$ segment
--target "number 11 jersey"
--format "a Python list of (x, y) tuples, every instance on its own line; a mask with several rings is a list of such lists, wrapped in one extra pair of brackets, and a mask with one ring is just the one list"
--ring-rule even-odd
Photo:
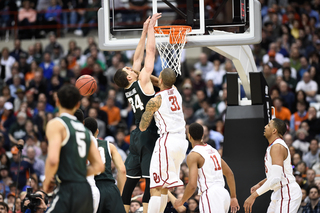
[(158, 132), (160, 136), (161, 135), (165, 133), (178, 133), (185, 134), (185, 126), (186, 124), (184, 119), (184, 115), (182, 109), (182, 98), (180, 94), (176, 88), (172, 87), (173, 88), (167, 89), (159, 92), (154, 96), (159, 96), (160, 94), (162, 99), (161, 101), (161, 105), (159, 109), (155, 112), (154, 116), (156, 124), (158, 128)]

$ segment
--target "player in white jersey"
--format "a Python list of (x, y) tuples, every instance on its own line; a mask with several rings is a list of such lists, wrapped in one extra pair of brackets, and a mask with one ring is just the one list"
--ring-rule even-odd
[[(202, 141), (204, 131), (203, 126), (197, 123), (192, 123), (189, 127), (188, 137), (193, 147), (187, 158), (187, 162), (189, 169), (189, 180), (182, 198), (175, 201), (174, 207), (176, 208), (182, 205), (191, 197), (198, 186), (200, 196), (199, 205), (199, 209), (201, 213), (208, 212), (212, 212), (219, 213), (228, 212), (231, 205), (231, 213), (237, 212), (240, 208), (236, 196), (236, 189), (234, 176), (232, 171), (227, 164), (221, 157), (217, 150), (208, 145)], [(231, 200), (228, 191), (224, 188), (225, 184), (223, 176), (225, 176), (231, 193)]]
[(159, 74), (159, 82), (160, 92), (156, 94), (154, 98), (150, 99), (142, 116), (139, 127), (141, 131), (145, 131), (154, 116), (158, 129), (159, 137), (154, 148), (150, 164), (150, 189), (151, 197), (149, 202), (148, 213), (163, 212), (167, 204), (167, 200), (168, 188), (182, 186), (183, 184), (179, 177), (180, 171), (180, 166), (185, 157), (188, 146), (185, 133), (185, 124), (184, 115), (182, 109), (182, 98), (178, 91), (174, 86), (176, 75), (172, 69), (166, 68)]
[(250, 213), (252, 212), (252, 206), (256, 198), (261, 195), (270, 190), (274, 190), (271, 196), (271, 201), (267, 213), (277, 213), (281, 212), (296, 213), (300, 205), (302, 194), (299, 185), (297, 184), (293, 175), (290, 152), (286, 144), (282, 139), (287, 129), (285, 122), (274, 117), (265, 127), (264, 135), (269, 143), (265, 157), (265, 162), (266, 178), (251, 188), (251, 195), (246, 200), (244, 204), (245, 212)]
[[(97, 212), (100, 200), (100, 192), (96, 185), (95, 178), (94, 180), (94, 175), (89, 175), (91, 176), (87, 176), (86, 178), (91, 188), (93, 201), (93, 213), (95, 213)], [(97, 148), (98, 148), (98, 146), (96, 138), (92, 136), (91, 138)], [(89, 163), (91, 162), (87, 161), (87, 166), (91, 164)]]

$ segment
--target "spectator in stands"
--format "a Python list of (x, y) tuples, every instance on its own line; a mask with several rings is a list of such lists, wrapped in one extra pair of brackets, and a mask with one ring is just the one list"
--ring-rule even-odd
[(10, 128), (15, 121), (15, 117), (13, 113), (13, 106), (11, 102), (6, 102), (4, 105), (4, 110), (2, 114), (1, 113), (0, 122), (0, 130), (4, 132), (10, 131), (9, 130)]
[(292, 76), (290, 67), (283, 67), (283, 79), (288, 85), (291, 90), (291, 91), (295, 91), (296, 85), (297, 83), (296, 78), (295, 80)]
[(115, 107), (115, 98), (113, 97), (108, 97), (106, 101), (106, 105), (101, 108), (101, 110), (104, 110), (108, 115), (108, 126), (110, 130), (114, 133), (116, 132), (116, 127), (119, 123), (121, 119), (120, 110), (116, 105)]
[(41, 156), (40, 154), (39, 159), (43, 161), (44, 162), (46, 162), (48, 149), (48, 142), (46, 141), (41, 141), (40, 145), (41, 151)]
[(320, 206), (319, 189), (318, 190), (317, 186), (311, 186), (309, 190), (308, 196), (310, 201), (303, 207), (303, 212), (316, 212), (320, 210)]
[(283, 102), (281, 98), (275, 98), (274, 97), (273, 102), (275, 113), (276, 118), (278, 118), (282, 120), (288, 120), (288, 122), (291, 118), (291, 113), (289, 109), (283, 106)]
[(315, 95), (317, 94), (318, 90), (318, 86), (316, 82), (312, 80), (311, 79), (310, 74), (309, 72), (305, 72), (303, 75), (303, 79), (297, 83), (296, 90), (297, 91), (301, 90), (305, 92), (307, 96), (306, 100), (310, 103), (311, 102), (316, 102)]
[(205, 79), (206, 81), (211, 80), (213, 81), (214, 85), (218, 87), (219, 88), (221, 88), (223, 81), (223, 76), (225, 75), (226, 71), (223, 69), (221, 69), (220, 62), (221, 61), (217, 60), (218, 59), (214, 60), (214, 69), (210, 71), (206, 74), (206, 78)]
[(293, 67), (291, 67), (290, 63), (290, 59), (288, 58), (284, 58), (283, 61), (282, 68), (278, 69), (277, 72), (277, 76), (281, 76), (285, 77), (284, 74), (284, 70), (285, 68), (290, 70), (290, 75), (286, 77), (286, 79), (290, 76), (291, 78), (296, 79), (297, 79), (297, 70)]
[(106, 70), (105, 59), (105, 57), (102, 52), (99, 52), (97, 46), (95, 45), (91, 45), (90, 49), (90, 53), (86, 55), (88, 56), (86, 57), (88, 57), (92, 56), (96, 64), (97, 62), (103, 70)]
[(94, 58), (91, 56), (87, 58), (87, 62), (84, 66), (84, 67), (81, 71), (81, 75), (91, 75), (93, 72)]
[(284, 102), (284, 105), (291, 111), (293, 111), (294, 107), (293, 106), (295, 102), (295, 94), (289, 90), (288, 84), (284, 81), (281, 81), (279, 85), (280, 95), (280, 96)]
[(103, 121), (103, 123), (104, 121), (107, 126), (108, 124), (108, 115), (105, 111), (100, 109), (100, 104), (101, 102), (99, 98), (95, 97), (95, 99), (94, 97), (91, 103), (91, 107), (96, 109), (98, 113), (97, 118)]
[[(205, 92), (203, 90), (200, 90), (196, 91), (197, 102), (193, 105), (193, 110), (196, 111), (201, 108), (200, 103), (201, 102), (207, 98)], [(210, 104), (214, 104), (210, 102), (208, 103)], [(207, 100), (209, 101), (209, 99)]]
[[(92, 0), (92, 4), (91, 2), (87, 7), (88, 10), (84, 13), (84, 19), (80, 20), (79, 27), (81, 30), (80, 29), (76, 31), (75, 30), (76, 35), (85, 36), (83, 37), (87, 36), (90, 31), (90, 28), (95, 24), (97, 24), (97, 12), (96, 12), (101, 6), (101, 1), (97, 0)], [(83, 26), (85, 24), (88, 26)]]
[(44, 175), (44, 170), (45, 166), (44, 162), (36, 157), (36, 155), (35, 150), (33, 146), (29, 146), (27, 149), (27, 157), (26, 161), (30, 163), (33, 167), (33, 169), (37, 176), (40, 177), (42, 175)]
[(312, 167), (315, 163), (320, 161), (319, 154), (320, 154), (320, 150), (318, 145), (318, 141), (317, 139), (313, 139), (310, 141), (310, 145), (309, 147), (310, 151), (305, 154), (302, 159), (306, 164), (308, 168), (312, 168)]
[[(43, 24), (48, 25), (55, 25), (60, 24), (61, 20), (61, 14), (62, 10), (61, 6), (57, 3), (57, 0), (52, 0), (50, 1), (50, 5), (47, 9), (45, 15), (44, 13), (45, 23)], [(48, 31), (52, 31), (52, 29), (48, 29), (50, 30)], [(56, 29), (56, 27), (52, 28), (55, 29)]]
[(305, 154), (309, 151), (309, 147), (310, 143), (306, 140), (306, 138), (308, 135), (307, 131), (306, 130), (301, 128), (302, 129), (298, 129), (296, 132), (297, 139), (293, 142), (292, 146), (296, 149), (300, 151), (304, 154)]
[[(54, 111), (54, 107), (47, 102), (47, 98), (45, 94), (44, 93), (40, 93), (38, 97), (38, 102), (40, 102), (44, 103), (45, 107), (45, 112), (48, 113), (52, 113)], [(38, 114), (37, 108), (36, 110), (35, 108), (34, 114)]]
[[(29, 84), (32, 79), (34, 79), (35, 73), (38, 69), (39, 71), (39, 68), (36, 62), (37, 61), (32, 61), (30, 67), (30, 72), (26, 73), (25, 76), (25, 86), (28, 87), (29, 87)], [(41, 72), (43, 71), (41, 70), (40, 70)]]
[(217, 120), (215, 108), (210, 106), (209, 108), (208, 106), (207, 113), (206, 112), (207, 116), (203, 121), (203, 124), (208, 127), (209, 130), (215, 130), (216, 128), (216, 124)]
[[(60, 46), (60, 54), (64, 54), (64, 50), (62, 45), (57, 42), (57, 39), (55, 34), (54, 33), (50, 33), (49, 36), (49, 43), (45, 48), (45, 52), (48, 52), (52, 54), (55, 46), (58, 45)], [(37, 47), (36, 48), (37, 50)]]
[(82, 68), (86, 62), (87, 58), (84, 54), (82, 54), (81, 48), (77, 46), (74, 50), (73, 53), (73, 54), (76, 59), (77, 64), (81, 66)]
[(270, 63), (268, 63), (263, 65), (263, 69), (262, 72), (265, 79), (269, 88), (272, 88), (276, 83), (276, 78), (275, 74), (272, 73), (272, 64)]
[(22, 51), (21, 45), (21, 41), (19, 39), (15, 39), (14, 42), (14, 49), (10, 52), (10, 56), (14, 57), (16, 61), (19, 61), (20, 57), (21, 52), (22, 53), (26, 53), (23, 49)]
[(30, 45), (28, 48), (28, 56), (27, 60), (26, 60), (29, 65), (34, 61), (35, 61), (35, 50), (34, 45)]
[(12, 66), (15, 62), (16, 61), (15, 58), (9, 55), (9, 49), (6, 47), (4, 47), (1, 52), (1, 56), (0, 65), (7, 66), (10, 68), (12, 67)]
[(53, 50), (53, 52), (51, 56), (51, 59), (55, 65), (57, 65), (61, 62), (60, 61), (64, 56), (61, 52), (60, 50), (61, 46), (57, 44), (55, 44)]
[(28, 53), (22, 52), (20, 54), (18, 64), (19, 62), (19, 72), (23, 74), (24, 75), (29, 72), (30, 72), (30, 66), (27, 62), (28, 55), (26, 54)]
[(209, 131), (207, 126), (203, 126), (204, 129), (203, 142), (213, 147), (214, 148), (218, 147), (217, 146), (217, 144), (216, 146), (217, 142), (210, 138), (209, 135)]
[(23, 89), (19, 88), (18, 88), (15, 93), (16, 97), (14, 101), (14, 112), (17, 112), (20, 108), (21, 104), (26, 101), (25, 92)]
[(143, 210), (142, 203), (140, 201), (136, 200), (132, 200), (130, 204), (129, 212), (132, 213), (138, 213), (143, 212)]
[(26, 92), (26, 100), (28, 109), (32, 110), (32, 113), (33, 111), (36, 107), (36, 101), (34, 99), (34, 95), (32, 91), (30, 90)]
[(113, 83), (113, 77), (116, 72), (119, 68), (122, 68), (119, 66), (123, 65), (121, 63), (121, 57), (120, 59), (119, 55), (114, 55), (112, 58), (112, 65), (106, 70), (105, 74), (108, 79), (109, 83)]
[(13, 144), (17, 144), (18, 142), (18, 140), (22, 139), (26, 136), (25, 125), (27, 118), (27, 116), (25, 112), (19, 112), (17, 115), (17, 120), (15, 123), (14, 122), (10, 128), (9, 133), (8, 131), (10, 140)]
[(289, 133), (288, 133), (283, 136), (283, 140), (284, 140), (288, 147), (292, 146), (293, 140), (293, 138), (291, 134)]
[(196, 118), (194, 116), (194, 111), (192, 107), (188, 105), (183, 105), (183, 109), (184, 117), (185, 120), (187, 125), (191, 125), (190, 124), (195, 122), (196, 120)]
[(90, 108), (88, 112), (88, 116), (93, 118), (96, 119), (96, 120), (98, 124), (98, 129), (99, 131), (98, 138), (104, 138), (106, 135), (106, 123), (98, 118), (98, 114), (96, 109), (94, 108)]
[(317, 110), (314, 106), (310, 106), (308, 110), (308, 119), (306, 121), (308, 124), (310, 128), (309, 130), (310, 134), (315, 135), (316, 135), (320, 134), (320, 119), (318, 118), (317, 117)]
[(206, 53), (201, 53), (199, 57), (199, 61), (198, 62), (194, 64), (194, 69), (199, 70), (203, 71), (202, 72), (202, 78), (205, 79), (207, 78), (207, 74), (212, 71), (214, 70), (214, 66), (212, 62), (210, 61), (208, 61), (208, 57)]
[[(35, 25), (37, 18), (37, 12), (33, 9), (30, 6), (30, 2), (29, 0), (25, 0), (24, 2), (23, 0), (23, 8), (20, 9), (18, 15), (19, 26), (28, 27)], [(19, 32), (20, 36), (20, 38), (32, 38), (32, 37), (34, 34), (34, 29), (24, 29)]]
[(43, 50), (42, 43), (40, 42), (36, 42), (34, 46), (35, 51), (34, 55), (34, 59), (37, 63), (38, 65), (42, 62), (43, 58)]
[(308, 119), (308, 112), (306, 110), (306, 103), (304, 102), (299, 101), (296, 106), (298, 111), (291, 115), (290, 124), (290, 129), (295, 130), (295, 131), (298, 130), (302, 121)]
[(278, 69), (282, 67), (275, 59), (276, 53), (274, 50), (270, 50), (268, 53), (269, 57), (269, 61), (266, 63), (271, 63), (272, 66), (271, 71), (272, 74), (276, 74), (278, 70)]
[[(19, 162), (19, 151), (17, 147), (15, 145), (11, 150), (13, 160), (10, 167), (10, 175), (12, 178), (13, 182), (18, 182), (18, 189), (20, 189), (20, 190), (25, 186), (26, 182), (27, 179), (30, 174), (31, 177), (34, 173), (34, 171), (32, 165), (24, 160), (21, 160), (20, 164), (20, 168), (18, 168)], [(19, 171), (19, 179), (17, 179), (17, 175)]]
[(271, 51), (272, 55), (274, 55), (275, 59), (276, 62), (281, 65), (283, 64), (284, 56), (280, 53), (279, 52), (279, 47), (278, 47), (276, 42), (273, 42), (269, 44), (269, 49), (268, 53), (263, 56), (263, 63), (265, 64), (269, 62), (270, 60), (269, 52)]
[(298, 71), (299, 71), (301, 67), (300, 58), (299, 58), (300, 56), (299, 51), (297, 47), (293, 47), (292, 45), (290, 55), (290, 66), (294, 68)]
[(306, 57), (303, 56), (301, 57), (300, 58), (301, 67), (299, 71), (298, 69), (298, 78), (299, 80), (302, 79), (302, 78), (304, 74), (304, 73), (308, 71), (310, 67), (310, 65), (309, 65)]
[(43, 72), (43, 75), (45, 79), (50, 80), (53, 74), (53, 70), (54, 64), (52, 60), (51, 61), (51, 56), (50, 52), (45, 52), (44, 55), (44, 59), (42, 63), (40, 63), (39, 67), (42, 68)]
[(124, 140), (126, 135), (125, 134), (124, 130), (121, 128), (119, 128), (116, 133), (116, 139), (118, 147), (123, 150), (123, 151), (127, 153), (129, 150), (129, 144), (127, 144)]
[(195, 70), (193, 73), (192, 84), (193, 92), (196, 92), (200, 90), (204, 90), (206, 85), (204, 80), (202, 78), (202, 71), (200, 70)]

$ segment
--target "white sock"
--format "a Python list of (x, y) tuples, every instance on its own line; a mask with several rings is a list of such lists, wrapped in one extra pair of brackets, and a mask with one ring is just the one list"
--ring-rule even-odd
[(160, 211), (158, 212), (163, 213), (167, 205), (168, 199), (168, 195), (164, 194), (161, 194), (161, 202)]
[(148, 204), (148, 213), (158, 213), (160, 211), (160, 207), (161, 197), (159, 196), (151, 196), (151, 197)]

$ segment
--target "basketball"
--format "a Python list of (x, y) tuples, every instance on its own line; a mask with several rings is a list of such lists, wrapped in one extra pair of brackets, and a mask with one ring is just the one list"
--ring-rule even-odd
[(78, 78), (75, 84), (75, 85), (79, 90), (80, 94), (83, 96), (89, 96), (93, 94), (96, 90), (97, 89), (97, 85), (96, 81), (92, 76), (88, 75), (82, 75), (82, 76)]

